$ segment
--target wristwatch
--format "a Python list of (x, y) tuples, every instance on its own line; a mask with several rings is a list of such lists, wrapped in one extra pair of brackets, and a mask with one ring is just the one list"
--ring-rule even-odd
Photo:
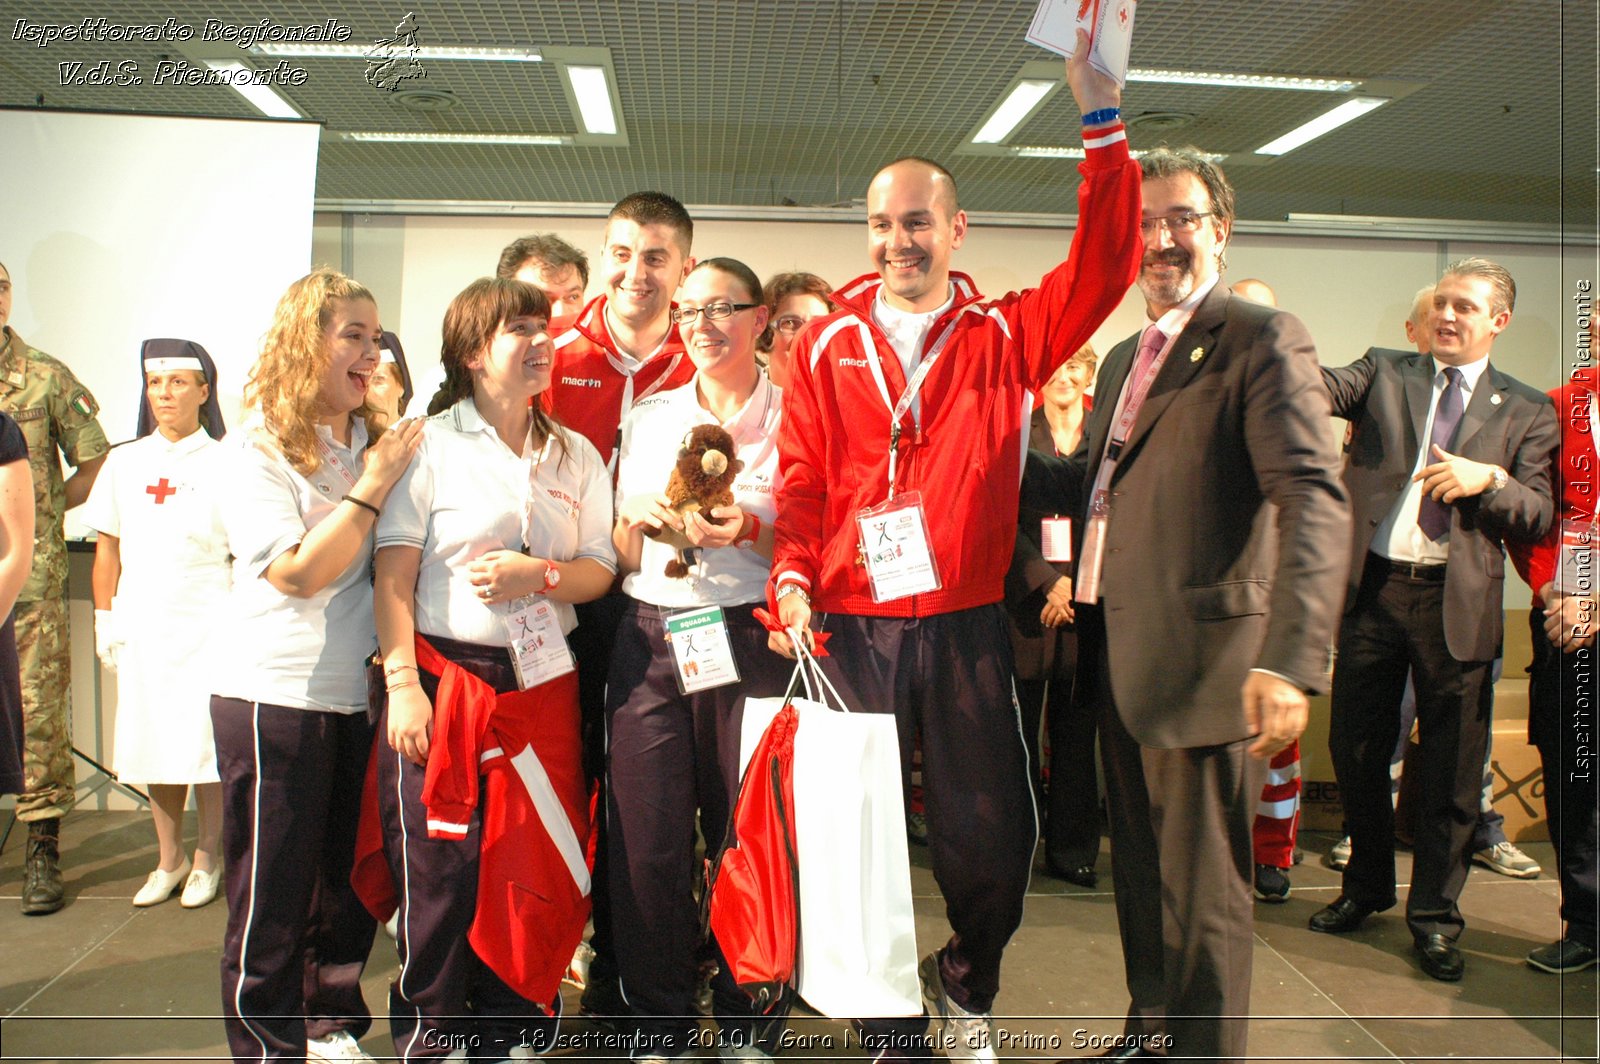
[(1488, 492), (1496, 492), (1505, 488), (1509, 480), (1509, 475), (1505, 469), (1496, 465), (1492, 469), (1490, 486), (1485, 490)]
[(784, 598), (790, 595), (796, 595), (809, 606), (811, 600), (804, 586), (795, 582), (787, 582), (778, 587), (774, 599), (775, 603), (781, 603)]
[(561, 579), (561, 572), (553, 560), (547, 560), (546, 567), (543, 575), (544, 585), (540, 590), (541, 595), (558, 587)]

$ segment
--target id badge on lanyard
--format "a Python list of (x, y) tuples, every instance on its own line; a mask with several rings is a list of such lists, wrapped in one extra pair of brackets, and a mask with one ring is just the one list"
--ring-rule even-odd
[(542, 596), (529, 596), (507, 604), (504, 621), (520, 690), (526, 690), (573, 671), (575, 662), (562, 631), (554, 604)]
[(1599, 530), (1594, 522), (1565, 519), (1561, 523), (1561, 538), (1555, 582), (1557, 593), (1563, 596), (1593, 597), (1596, 593), (1596, 537)]
[(936, 563), (930, 547), (926, 518), (919, 492), (904, 492), (880, 505), (863, 509), (857, 518), (865, 564), (874, 601), (880, 603), (940, 589), (942, 585)]
[(1072, 559), (1072, 546), (1071, 539), (1072, 523), (1069, 517), (1054, 516), (1041, 519), (1041, 554), (1045, 560), (1054, 563), (1070, 563)]
[(874, 602), (883, 603), (943, 588), (931, 545), (928, 523), (919, 491), (897, 493), (895, 484), (903, 419), (954, 332), (957, 319), (952, 320), (912, 376), (898, 402), (890, 405), (876, 344), (867, 344), (874, 376), (891, 417), (890, 445), (888, 463), (888, 499), (883, 503), (861, 509), (857, 515), (860, 558), (866, 568)]
[(724, 614), (720, 607), (712, 606), (669, 614), (665, 619), (666, 635), (674, 659), (675, 676), (680, 693), (685, 695), (738, 682), (740, 677), (734, 657)]

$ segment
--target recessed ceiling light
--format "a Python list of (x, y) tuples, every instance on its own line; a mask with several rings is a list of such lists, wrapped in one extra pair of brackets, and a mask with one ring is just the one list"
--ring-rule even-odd
[[(419, 46), (414, 53), (406, 53), (419, 60), (527, 62), (543, 62), (542, 50), (538, 48), (485, 48), (466, 46)], [(259, 42), (253, 50), (266, 55), (303, 58), (367, 58), (372, 46), (278, 42)]]
[(264, 81), (267, 75), (256, 71), (237, 61), (217, 61), (207, 60), (207, 66), (222, 77), (222, 81), (237, 92), (263, 114), (275, 118), (301, 118), (305, 117), (296, 107)]
[(340, 140), (364, 142), (471, 144), (498, 144), (544, 146), (556, 146), (571, 145), (572, 137), (561, 135), (471, 133), (390, 132), (382, 131), (336, 131), (329, 134)]
[(1358, 86), (1359, 82), (1351, 80), (1301, 76), (1225, 73), (1143, 68), (1131, 68), (1128, 73), (1128, 81), (1299, 91), (1347, 92)]
[(1387, 98), (1369, 97), (1354, 97), (1255, 150), (1255, 154), (1261, 155), (1280, 156), (1357, 119), (1388, 102)]
[(606, 70), (603, 66), (575, 65), (569, 64), (562, 68), (568, 80), (578, 107), (580, 120), (586, 132), (591, 134), (614, 135), (618, 132), (617, 118), (612, 104), (612, 95)]
[(1044, 80), (1026, 79), (1014, 84), (1006, 97), (978, 131), (971, 138), (972, 142), (982, 144), (999, 144), (1025, 121), (1052, 91), (1060, 87), (1060, 80)]

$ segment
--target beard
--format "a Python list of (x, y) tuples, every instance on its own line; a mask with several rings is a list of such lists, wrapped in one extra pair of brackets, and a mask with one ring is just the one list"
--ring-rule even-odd
[[(1181, 303), (1193, 293), (1196, 282), (1196, 275), (1192, 256), (1178, 248), (1172, 248), (1164, 251), (1147, 254), (1142, 261), (1137, 283), (1148, 302), (1158, 306), (1175, 306)], [(1153, 265), (1170, 265), (1180, 268), (1176, 274), (1159, 276), (1147, 272), (1147, 268)]]

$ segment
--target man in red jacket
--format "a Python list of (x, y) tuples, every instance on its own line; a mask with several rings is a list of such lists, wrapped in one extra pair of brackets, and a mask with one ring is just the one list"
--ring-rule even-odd
[[(561, 423), (587, 438), (598, 450), (615, 479), (621, 421), (639, 399), (686, 383), (695, 371), (671, 317), (674, 294), (692, 266), (693, 219), (678, 200), (662, 192), (640, 192), (626, 196), (611, 209), (595, 274), (604, 291), (584, 307), (572, 328), (555, 338), (555, 365), (550, 388), (544, 393)], [(568, 640), (578, 663), (585, 771), (594, 787), (604, 785), (604, 695), (613, 641), (627, 596), (614, 592), (578, 608), (578, 625)], [(610, 1017), (626, 1014), (610, 940), (610, 910), (607, 883), (605, 819), (600, 817), (593, 887), (593, 958), (588, 967), (581, 1007), (587, 1014)]]
[(1529, 617), (1533, 651), (1529, 689), (1529, 739), (1540, 752), (1550, 836), (1555, 846), (1565, 929), (1561, 939), (1528, 953), (1527, 962), (1536, 969), (1558, 974), (1572, 974), (1597, 964), (1597, 912), (1600, 906), (1600, 863), (1597, 859), (1600, 819), (1594, 761), (1596, 741), (1594, 706), (1597, 617), (1596, 552), (1597, 527), (1595, 481), (1600, 468), (1597, 450), (1600, 429), (1595, 358), (1600, 349), (1600, 332), (1592, 315), (1587, 347), (1579, 340), (1579, 357), (1567, 383), (1549, 392), (1556, 405), (1562, 436), (1554, 482), (1558, 510), (1549, 533), (1539, 542), (1508, 541), (1508, 549), (1519, 574), (1536, 591)]
[[(1119, 110), (1120, 88), (1083, 62), (1087, 40), (1082, 39), (1066, 76), (1084, 120), (1085, 149), (1077, 231), (1067, 260), (1046, 274), (1038, 287), (985, 304), (971, 279), (949, 267), (968, 230), (950, 173), (927, 159), (903, 158), (880, 171), (867, 190), (869, 254), (877, 270), (833, 293), (840, 310), (808, 324), (797, 339), (779, 446), (783, 483), (778, 493), (770, 601), (784, 627), (808, 634), (813, 623), (833, 633), (824, 667), (854, 709), (896, 714), (902, 739), (921, 733), (930, 854), (955, 935), (922, 965), (926, 996), (940, 1013), (942, 1041), (953, 1060), (995, 1060), (991, 1014), (1004, 946), (1020, 923), (1036, 835), (1026, 754), (1011, 688), (1011, 656), (1002, 587), (1014, 540), (1022, 453), (1024, 393), (1040, 388), (1121, 301), (1139, 264), (1140, 169), (1130, 161)], [(881, 1060), (926, 1057), (926, 1019), (861, 1020), (862, 1047)], [(773, 649), (793, 653), (787, 635), (774, 634)]]

